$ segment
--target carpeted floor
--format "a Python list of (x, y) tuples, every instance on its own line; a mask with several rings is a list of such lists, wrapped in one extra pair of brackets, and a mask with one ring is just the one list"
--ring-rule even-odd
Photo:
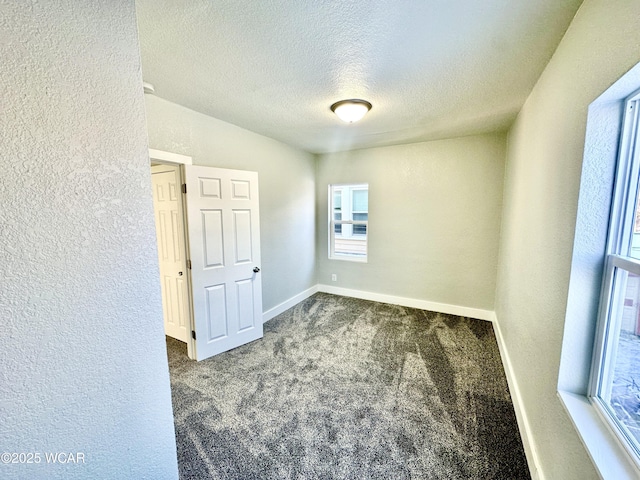
[(263, 339), (199, 363), (186, 358), (186, 344), (167, 339), (180, 474), (182, 479), (418, 479), (446, 480), (467, 479), (530, 479), (510, 397), (492, 326), (489, 322), (319, 293), (266, 323)]

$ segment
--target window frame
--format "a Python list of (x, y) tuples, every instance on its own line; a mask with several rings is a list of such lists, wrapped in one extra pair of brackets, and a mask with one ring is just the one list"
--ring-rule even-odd
[(617, 339), (621, 330), (620, 297), (626, 287), (626, 279), (622, 281), (622, 271), (640, 276), (640, 260), (630, 256), (640, 187), (640, 89), (625, 98), (617, 162), (604, 258), (604, 269), (589, 380), (587, 394), (589, 400), (606, 426), (626, 452), (636, 467), (640, 469), (640, 442), (636, 440), (626, 427), (615, 415), (609, 403), (610, 402), (614, 364), (612, 360), (617, 350)]
[[(598, 473), (602, 479), (633, 480), (640, 478), (640, 470), (619, 438), (589, 397), (589, 383), (594, 350), (600, 297), (602, 292), (605, 253), (607, 249), (613, 193), (619, 159), (625, 102), (640, 86), (640, 64), (639, 62), (588, 103), (580, 173), (580, 180), (563, 331), (557, 386), (558, 397)], [(528, 457), (534, 465), (541, 465), (535, 446), (531, 425), (523, 408), (520, 414), (527, 433), (525, 439), (530, 446)]]
[[(366, 190), (368, 196), (369, 188), (368, 183), (347, 183), (343, 184), (328, 184), (328, 258), (334, 260), (341, 260), (365, 263), (368, 263), (368, 250), (369, 220), (353, 220), (353, 207), (354, 197), (353, 192), (357, 190)], [(343, 238), (365, 239), (365, 251), (364, 255), (341, 253), (335, 253), (335, 244), (336, 236)], [(341, 194), (341, 220), (335, 220), (335, 214), (334, 195), (337, 191)], [(355, 233), (352, 231), (350, 235), (345, 235), (344, 225), (362, 225), (366, 228), (366, 233)], [(341, 226), (339, 235), (336, 231), (337, 226)], [(349, 203), (345, 209), (345, 200)], [(367, 217), (369, 212), (367, 208)], [(360, 211), (355, 213), (364, 213)], [(348, 195), (344, 194), (348, 191)]]

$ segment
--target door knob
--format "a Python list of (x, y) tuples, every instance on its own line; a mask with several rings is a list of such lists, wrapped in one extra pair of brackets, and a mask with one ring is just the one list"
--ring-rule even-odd
[(254, 267), (253, 272), (257, 273), (260, 272), (260, 268), (258, 267)]
[(177, 273), (179, 274), (177, 275), (182, 276), (183, 274), (183, 272), (181, 271)]

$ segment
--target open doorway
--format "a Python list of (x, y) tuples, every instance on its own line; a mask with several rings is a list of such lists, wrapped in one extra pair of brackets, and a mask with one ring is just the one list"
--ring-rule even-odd
[(166, 335), (188, 344), (188, 357), (200, 361), (263, 337), (262, 296), (260, 258), (260, 234), (258, 172), (192, 165), (190, 157), (150, 150), (154, 202)]
[(150, 150), (154, 212), (162, 296), (164, 329), (166, 336), (185, 345), (185, 350), (190, 359), (196, 358), (191, 333), (193, 329), (190, 278), (187, 270), (188, 264), (185, 213), (182, 195), (183, 175), (181, 165), (193, 163), (190, 157), (154, 150)]

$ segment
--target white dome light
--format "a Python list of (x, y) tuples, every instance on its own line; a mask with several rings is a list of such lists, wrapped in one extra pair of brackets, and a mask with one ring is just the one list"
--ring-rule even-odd
[(344, 100), (334, 103), (330, 108), (341, 120), (347, 123), (353, 123), (361, 120), (364, 116), (372, 107), (371, 103), (364, 100), (356, 99), (351, 99), (349, 100)]

